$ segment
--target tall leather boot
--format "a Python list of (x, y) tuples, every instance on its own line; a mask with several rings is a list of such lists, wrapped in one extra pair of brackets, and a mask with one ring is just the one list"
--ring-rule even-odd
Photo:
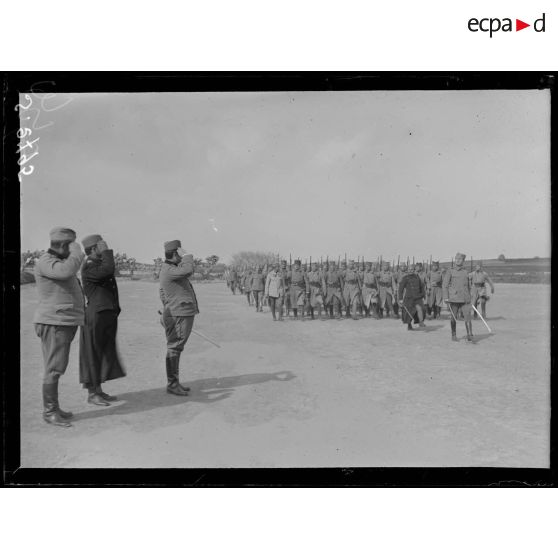
[(452, 320), (451, 323), (451, 327), (452, 341), (458, 341), (456, 334), (456, 322)]
[(473, 341), (472, 324), (471, 322), (465, 322), (466, 329), (467, 333), (467, 341), (471, 342)]
[(187, 396), (188, 394), (189, 388), (185, 388), (179, 384), (179, 358), (175, 355), (171, 356), (167, 355), (166, 360), (167, 386), (167, 393), (169, 393), (180, 396)]
[(72, 425), (69, 421), (60, 414), (58, 402), (58, 381), (47, 384), (43, 384), (43, 404), (44, 408), (43, 417), (46, 422), (56, 426), (71, 427)]

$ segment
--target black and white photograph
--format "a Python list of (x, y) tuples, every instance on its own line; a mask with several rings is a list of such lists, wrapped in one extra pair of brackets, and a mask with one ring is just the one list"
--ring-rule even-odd
[(272, 87), (252, 88), (238, 75), (234, 86), (176, 88), (161, 78), (155, 91), (77, 91), (52, 86), (47, 76), (19, 93), (20, 273), (20, 463), (23, 469), (72, 469), (499, 468), (548, 469), (550, 465), (551, 96), (549, 87), (486, 87), (426, 86), (418, 75), (385, 88), (374, 82), (361, 86), (282, 87), (278, 77)]

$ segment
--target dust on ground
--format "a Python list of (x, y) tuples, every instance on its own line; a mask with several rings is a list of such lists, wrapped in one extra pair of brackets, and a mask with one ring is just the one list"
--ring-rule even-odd
[(169, 467), (442, 467), (461, 466), (508, 467), (549, 467), (550, 381), (550, 285), (499, 284), (488, 306), (491, 336), (479, 321), (474, 322), (475, 344), (466, 343), (463, 321), (458, 324), (459, 343), (451, 342), (447, 311), (441, 320), (428, 321), (426, 331), (408, 332), (399, 320), (272, 321), (269, 311), (257, 314), (242, 295), (233, 296), (223, 283), (195, 284), (201, 311), (194, 327), (218, 341), (220, 349), (192, 334), (181, 360), (181, 382), (191, 387), (191, 397), (178, 397), (165, 393), (165, 339), (158, 317), (158, 284), (154, 282), (119, 280), (122, 311), (117, 339), (128, 377), (104, 384), (105, 391), (120, 398), (108, 408), (87, 405), (86, 392), (78, 383), (78, 335), (73, 343), (69, 366), (60, 384), (61, 407), (74, 412), (73, 428), (59, 428), (43, 423), (41, 395), (42, 354), (31, 320), (38, 299), (34, 285), (21, 285), (21, 466), (26, 467), (116, 468)]

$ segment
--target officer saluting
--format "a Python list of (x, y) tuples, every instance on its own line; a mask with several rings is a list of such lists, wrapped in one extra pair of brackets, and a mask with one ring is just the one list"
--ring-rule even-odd
[(188, 278), (194, 273), (194, 263), (193, 256), (182, 249), (180, 240), (164, 242), (165, 259), (160, 272), (160, 297), (164, 307), (161, 322), (165, 330), (167, 342), (166, 367), (167, 379), (167, 392), (179, 396), (187, 396), (190, 389), (181, 385), (179, 381), (179, 364), (180, 356), (189, 337), (193, 327), (195, 315), (199, 313), (198, 304), (194, 290)]
[(110, 406), (109, 402), (118, 399), (104, 392), (101, 386), (104, 382), (126, 376), (119, 358), (116, 345), (117, 323), (120, 312), (118, 289), (114, 275), (115, 265), (113, 252), (99, 234), (86, 236), (82, 241), (86, 256), (81, 271), (84, 292), (87, 298), (85, 314), (85, 322), (80, 334), (80, 381), (84, 387), (88, 389), (88, 403), (101, 406)]
[(69, 359), (70, 347), (79, 326), (84, 324), (84, 300), (82, 290), (77, 277), (84, 255), (76, 241), (76, 234), (71, 228), (57, 227), (50, 231), (50, 249), (40, 257), (35, 266), (35, 274), (39, 303), (33, 319), (36, 333), (41, 340), (44, 363), (43, 388), (44, 420), (53, 425), (65, 427), (72, 426), (68, 420), (73, 416), (71, 412), (65, 412), (60, 408), (58, 398), (58, 387), (59, 379), (65, 372)]

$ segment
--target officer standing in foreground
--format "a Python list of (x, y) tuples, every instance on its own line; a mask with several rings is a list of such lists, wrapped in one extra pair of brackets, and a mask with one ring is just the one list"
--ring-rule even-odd
[(451, 319), (451, 325), (452, 341), (458, 341), (456, 334), (456, 321), (459, 311), (462, 311), (465, 323), (467, 334), (467, 340), (472, 342), (473, 338), (471, 316), (471, 296), (469, 282), (469, 275), (467, 271), (464, 267), (465, 255), (458, 252), (455, 257), (455, 265), (444, 274), (443, 283), (443, 295), (444, 301), (449, 307)]
[(72, 229), (57, 227), (50, 231), (50, 249), (40, 257), (35, 266), (35, 274), (39, 305), (34, 316), (35, 332), (41, 339), (45, 370), (43, 377), (43, 400), (44, 408), (43, 417), (46, 422), (53, 425), (67, 427), (71, 426), (69, 420), (74, 414), (60, 410), (58, 398), (58, 385), (60, 376), (64, 374), (68, 364), (71, 343), (75, 336), (78, 327), (84, 324), (84, 301), (82, 289), (77, 278), (77, 274), (84, 257), (79, 244), (75, 242), (76, 234)]
[(407, 323), (407, 330), (413, 330), (412, 325), (413, 319), (416, 320), (421, 328), (425, 328), (424, 319), (424, 299), (425, 293), (423, 280), (416, 271), (416, 266), (412, 266), (409, 273), (404, 276), (398, 286), (398, 298), (402, 313), (401, 315), (403, 323)]
[(167, 392), (179, 396), (187, 396), (190, 388), (182, 386), (179, 382), (179, 363), (181, 354), (193, 328), (195, 315), (199, 313), (195, 292), (188, 278), (194, 273), (194, 260), (192, 255), (187, 253), (182, 249), (180, 240), (164, 242), (165, 261), (162, 265), (160, 275), (160, 297), (164, 307), (161, 323), (164, 327), (167, 341), (166, 367), (167, 379)]
[(87, 257), (83, 263), (81, 273), (83, 287), (87, 300), (84, 325), (81, 330), (80, 341), (80, 381), (88, 391), (88, 403), (101, 406), (110, 406), (109, 401), (116, 401), (116, 397), (109, 395), (102, 390), (101, 384), (107, 381), (120, 378), (126, 375), (119, 358), (116, 345), (117, 323), (120, 312), (118, 289), (114, 275), (115, 265), (113, 253), (99, 234), (95, 234), (83, 238), (82, 243)]

